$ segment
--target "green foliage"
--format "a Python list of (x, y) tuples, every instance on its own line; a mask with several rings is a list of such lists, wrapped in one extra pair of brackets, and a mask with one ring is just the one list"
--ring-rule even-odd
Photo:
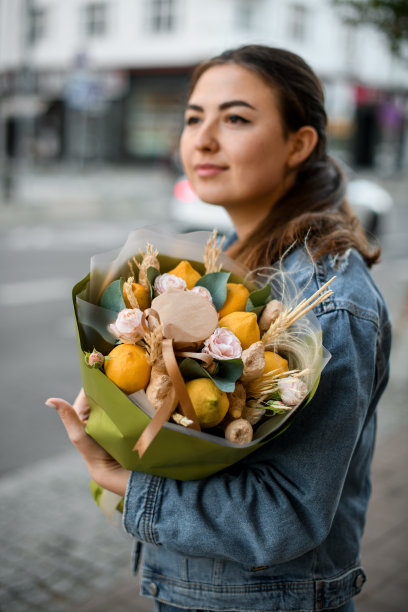
[(271, 290), (271, 286), (269, 281), (265, 286), (260, 289), (254, 291), (249, 295), (246, 307), (246, 312), (255, 312), (258, 316), (263, 310), (270, 296)]
[(206, 288), (210, 293), (215, 307), (217, 311), (221, 309), (225, 302), (227, 295), (227, 283), (231, 273), (223, 272), (215, 272), (213, 273), (209, 273), (201, 277), (197, 282), (195, 286), (201, 286)]
[(233, 392), (235, 388), (235, 383), (242, 374), (243, 364), (241, 359), (237, 359), (225, 360), (217, 362), (215, 371), (211, 374), (195, 360), (190, 358), (185, 358), (180, 364), (180, 370), (183, 376), (188, 379), (205, 378), (211, 379), (221, 391), (229, 392)]
[(114, 281), (108, 285), (102, 296), (100, 303), (100, 306), (107, 309), (118, 313), (122, 310), (126, 308), (126, 305), (123, 298), (123, 288), (124, 280), (122, 277), (121, 279)]
[(406, 43), (408, 43), (408, 0), (332, 0), (333, 5), (339, 8), (345, 22), (354, 25), (364, 25), (369, 24), (375, 26), (387, 37), (390, 48), (393, 53), (408, 60), (408, 53), (406, 47)]

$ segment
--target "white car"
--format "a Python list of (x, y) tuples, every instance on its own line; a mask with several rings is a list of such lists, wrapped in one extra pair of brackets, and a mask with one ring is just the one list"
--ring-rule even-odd
[[(182, 176), (177, 181), (174, 187), (174, 195), (171, 204), (171, 219), (178, 231), (187, 232), (197, 230), (206, 230), (210, 231), (215, 228), (222, 233), (229, 233), (233, 228), (231, 219), (223, 207), (202, 202), (193, 191), (186, 177)], [(382, 221), (392, 209), (393, 201), (389, 193), (379, 185), (367, 179), (350, 178), (348, 184), (347, 197), (349, 202), (368, 234), (377, 237), (381, 232)]]

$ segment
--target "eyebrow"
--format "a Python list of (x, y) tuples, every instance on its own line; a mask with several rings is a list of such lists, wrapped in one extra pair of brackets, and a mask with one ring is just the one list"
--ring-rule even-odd
[[(231, 107), (239, 106), (243, 106), (251, 109), (256, 110), (254, 106), (242, 100), (230, 100), (232, 101), (227, 101), (219, 105), (219, 110), (225, 110)], [(194, 110), (198, 112), (204, 112), (203, 107), (195, 104), (188, 104), (185, 110)]]

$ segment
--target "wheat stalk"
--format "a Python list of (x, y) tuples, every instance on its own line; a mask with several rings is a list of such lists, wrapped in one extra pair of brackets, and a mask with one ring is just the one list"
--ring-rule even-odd
[(150, 365), (154, 365), (154, 364), (160, 357), (162, 353), (161, 347), (163, 338), (162, 327), (161, 325), (157, 325), (152, 331), (147, 331), (144, 337), (144, 339), (146, 346), (147, 359)]
[(222, 250), (225, 240), (225, 235), (223, 236), (219, 245), (217, 243), (217, 231), (218, 230), (214, 229), (211, 236), (208, 240), (205, 248), (204, 259), (203, 259), (206, 272), (207, 273), (219, 272), (221, 270), (222, 266), (218, 264), (218, 260)]
[(325, 291), (329, 285), (333, 282), (336, 276), (335, 275), (308, 299), (303, 299), (294, 309), (290, 308), (280, 313), (276, 320), (271, 324), (269, 328), (262, 337), (262, 341), (266, 345), (272, 344), (280, 334), (286, 330), (290, 326), (315, 307), (333, 295), (333, 291), (329, 290)]

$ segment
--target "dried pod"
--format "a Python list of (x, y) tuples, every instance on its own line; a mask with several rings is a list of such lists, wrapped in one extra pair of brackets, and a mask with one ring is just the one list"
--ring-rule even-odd
[(174, 412), (171, 417), (174, 421), (176, 423), (184, 427), (188, 427), (193, 424), (193, 421), (182, 415), (180, 413)]
[(243, 383), (249, 382), (258, 378), (263, 374), (265, 366), (265, 347), (261, 340), (250, 345), (249, 348), (244, 350), (241, 357), (243, 364), (243, 372), (240, 378)]
[(231, 421), (226, 426), (224, 430), (225, 438), (228, 440), (237, 444), (245, 444), (251, 442), (253, 437), (253, 430), (251, 425), (248, 420), (243, 418), (239, 418)]
[(229, 408), (228, 412), (231, 417), (235, 419), (240, 418), (242, 414), (242, 411), (245, 405), (246, 399), (246, 392), (244, 387), (241, 383), (237, 382), (235, 386), (234, 392), (228, 394), (229, 404)]
[(263, 311), (259, 321), (259, 327), (262, 334), (266, 332), (269, 328), (272, 323), (275, 322), (279, 315), (285, 310), (285, 306), (281, 301), (274, 299), (267, 304)]
[(242, 412), (242, 417), (246, 419), (247, 419), (252, 426), (256, 425), (262, 418), (264, 415), (266, 411), (263, 409), (255, 407), (247, 406), (245, 406)]
[(150, 381), (146, 389), (146, 396), (157, 412), (165, 403), (172, 402), (174, 411), (178, 402), (173, 384), (168, 374), (158, 369), (154, 366), (152, 369)]

